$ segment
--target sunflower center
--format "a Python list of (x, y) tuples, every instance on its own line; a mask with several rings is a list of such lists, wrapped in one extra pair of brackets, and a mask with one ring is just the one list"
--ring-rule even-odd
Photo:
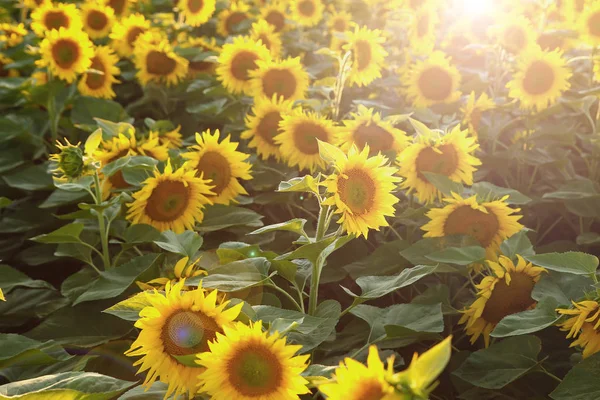
[(452, 78), (446, 70), (437, 66), (432, 66), (422, 72), (418, 80), (418, 85), (424, 97), (436, 101), (442, 101), (448, 98), (452, 92)]
[(257, 397), (274, 393), (280, 387), (283, 377), (282, 366), (277, 356), (268, 348), (261, 344), (255, 344), (251, 343), (244, 347), (238, 349), (236, 353), (227, 364), (230, 384), (240, 393), (249, 397)]
[(285, 100), (291, 98), (296, 90), (297, 84), (295, 75), (290, 70), (284, 69), (272, 69), (267, 71), (262, 79), (262, 84), (264, 93), (268, 98), (272, 98), (275, 93), (278, 97), (283, 96)]
[(163, 52), (154, 50), (152, 50), (147, 54), (146, 62), (148, 73), (158, 75), (164, 76), (168, 75), (174, 71), (176, 67), (176, 61)]
[(108, 22), (106, 15), (102, 12), (98, 10), (91, 10), (87, 17), (87, 24), (94, 30), (99, 31), (105, 28)]
[(534, 302), (531, 295), (534, 285), (532, 277), (524, 273), (511, 273), (511, 281), (509, 286), (503, 279), (497, 282), (492, 292), (491, 296), (487, 301), (481, 316), (488, 322), (493, 323), (497, 323), (505, 317), (509, 315), (527, 310)]
[(203, 7), (203, 0), (188, 0), (187, 2), (188, 8), (190, 12), (195, 13), (199, 12)]
[(88, 72), (86, 75), (86, 79), (85, 81), (87, 86), (92, 89), (97, 89), (103, 86), (106, 79), (106, 69), (104, 65), (100, 59), (97, 56), (92, 59), (92, 63), (90, 68), (101, 72), (103, 74), (92, 72)]
[(333, 23), (332, 26), (333, 30), (338, 32), (342, 32), (346, 31), (347, 27), (346, 21), (342, 18), (336, 18)]
[(525, 33), (521, 27), (517, 26), (510, 26), (505, 32), (504, 42), (505, 46), (510, 50), (517, 51), (522, 50), (526, 43), (526, 37)]
[(426, 35), (428, 33), (429, 21), (429, 15), (427, 14), (423, 14), (419, 19), (417, 23), (417, 33), (418, 37), (422, 37)]
[(535, 95), (540, 95), (545, 93), (552, 88), (555, 77), (552, 67), (543, 61), (534, 61), (529, 67), (526, 72), (523, 81), (523, 88), (528, 94)]
[(316, 9), (314, 2), (311, 0), (303, 0), (305, 1), (301, 1), (298, 5), (298, 9), (303, 16), (310, 17), (315, 13)]
[(357, 146), (361, 149), (365, 147), (365, 145), (369, 145), (371, 154), (375, 154), (379, 152), (384, 152), (392, 149), (394, 138), (387, 130), (374, 123), (369, 124), (363, 123), (354, 130), (353, 139)]
[(280, 31), (284, 28), (285, 24), (285, 16), (280, 12), (276, 10), (272, 10), (267, 14), (266, 18), (265, 18), (267, 22), (275, 27), (275, 32), (279, 32)]
[(0, 77), (7, 77), (9, 73), (9, 71), (3, 67), (6, 65), (1, 61), (0, 62)]
[(304, 122), (297, 125), (295, 128), (293, 137), (296, 148), (302, 153), (309, 155), (314, 155), (319, 153), (319, 151), (317, 139), (324, 141), (328, 141), (328, 134), (326, 130), (318, 124), (311, 122)]
[(355, 57), (357, 64), (357, 68), (360, 72), (370, 65), (372, 57), (372, 51), (370, 43), (367, 41), (362, 40), (358, 40), (355, 44), (355, 50), (356, 52)]
[(479, 210), (476, 210), (467, 205), (464, 205), (451, 212), (444, 225), (444, 232), (446, 235), (459, 234), (467, 234), (479, 241), (483, 247), (488, 247), (492, 242), (494, 238), (498, 233), (500, 227), (497, 217), (492, 213), (485, 213)]
[(474, 130), (477, 131), (479, 127), (482, 116), (482, 110), (475, 108), (471, 113), (470, 117), (470, 121), (472, 125)]
[(338, 183), (338, 191), (340, 198), (350, 209), (354, 213), (359, 215), (369, 212), (374, 203), (376, 190), (376, 186), (374, 181), (364, 170), (358, 169), (353, 169), (344, 173), (347, 177), (340, 176)]
[(386, 394), (383, 389), (381, 383), (375, 379), (372, 379), (365, 382), (365, 380), (358, 389), (358, 393), (356, 394), (354, 398), (362, 400), (379, 400), (383, 399)]
[(244, 21), (248, 18), (246, 14), (242, 12), (234, 12), (229, 16), (225, 22), (226, 29), (228, 33), (232, 33), (234, 32), (237, 25)]
[(245, 81), (249, 79), (249, 71), (257, 68), (256, 62), (258, 58), (253, 52), (247, 51), (241, 51), (232, 58), (231, 64), (231, 72), (234, 77), (239, 80)]
[(52, 48), (52, 55), (54, 60), (59, 67), (66, 69), (70, 68), (79, 58), (79, 47), (77, 43), (70, 39), (61, 39), (56, 42)]
[(266, 34), (262, 34), (258, 37), (262, 43), (266, 48), (270, 50), (271, 48), (271, 43), (267, 35)]
[(562, 48), (564, 46), (564, 42), (563, 38), (557, 35), (546, 33), (540, 35), (537, 41), (538, 45), (544, 50), (554, 50)]
[(280, 113), (277, 111), (273, 111), (264, 115), (260, 121), (256, 129), (258, 135), (271, 145), (275, 145), (273, 137), (279, 134), (279, 123), (282, 119)]
[(138, 36), (144, 32), (145, 30), (144, 28), (136, 26), (132, 27), (131, 27), (127, 33), (126, 38), (127, 42), (130, 47), (133, 47), (133, 45)]
[(198, 173), (203, 173), (204, 179), (210, 179), (215, 187), (211, 189), (216, 195), (220, 195), (229, 184), (231, 179), (232, 173), (230, 165), (226, 157), (219, 153), (214, 151), (208, 151), (203, 154), (196, 166)]
[(184, 214), (188, 207), (190, 194), (190, 189), (183, 182), (166, 180), (161, 182), (153, 189), (151, 194), (147, 201), (145, 210), (147, 214), (152, 220), (164, 222), (168, 222), (176, 220)]
[(429, 182), (422, 172), (430, 172), (443, 175), (448, 176), (455, 172), (458, 166), (458, 155), (454, 147), (448, 143), (437, 148), (441, 153), (436, 152), (433, 148), (429, 147), (423, 149), (419, 154), (416, 161), (416, 167), (418, 176), (422, 181)]
[(124, 12), (127, 0), (109, 0), (108, 5), (109, 7), (113, 8), (114, 11), (116, 16), (119, 16)]
[(215, 65), (214, 63), (202, 61), (190, 61), (189, 64), (189, 69), (198, 72), (209, 72)]
[[(124, 178), (121, 170), (120, 170), (109, 177), (109, 181), (114, 188), (120, 189), (124, 189), (130, 187), (130, 185)], [(130, 152), (126, 149), (121, 151), (114, 157), (107, 161), (107, 164), (125, 156)]]
[(65, 15), (63, 11), (59, 10), (55, 11), (49, 11), (46, 15), (44, 21), (45, 26), (50, 30), (56, 29), (57, 31), (61, 27), (67, 28), (69, 25), (69, 18)]
[(194, 354), (208, 350), (208, 342), (214, 339), (217, 332), (222, 333), (214, 318), (210, 317), (199, 311), (185, 311), (181, 310), (168, 318), (163, 327), (161, 334), (162, 342), (166, 352), (176, 356)]
[(600, 37), (600, 12), (596, 12), (589, 18), (587, 22), (589, 31), (592, 36)]

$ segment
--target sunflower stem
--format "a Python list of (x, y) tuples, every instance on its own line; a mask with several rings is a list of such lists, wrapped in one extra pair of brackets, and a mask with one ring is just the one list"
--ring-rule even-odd
[[(320, 279), (320, 272), (318, 265), (315, 260), (312, 266), (312, 271), (310, 291), (308, 311), (309, 315), (314, 315), (317, 307), (318, 299), (318, 291)], [(316, 232), (315, 237), (315, 242), (318, 242), (322, 240), (324, 236), (327, 229), (327, 215), (329, 210), (329, 206), (321, 205), (318, 220)]]
[[(111, 267), (110, 257), (108, 243), (108, 233), (104, 218), (104, 214), (103, 210), (96, 210), (97, 215), (98, 219), (99, 231), (101, 239), (102, 251), (102, 257), (105, 271)], [(96, 205), (100, 205), (102, 201), (102, 195), (100, 182), (97, 169), (94, 172), (94, 182), (96, 194)]]

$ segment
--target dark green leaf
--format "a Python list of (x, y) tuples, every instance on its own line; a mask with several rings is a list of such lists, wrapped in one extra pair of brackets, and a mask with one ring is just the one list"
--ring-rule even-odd
[(226, 292), (231, 292), (240, 290), (259, 285), (268, 279), (268, 273), (270, 265), (269, 261), (262, 257), (258, 257), (233, 262), (211, 269), (208, 276), (200, 276), (186, 280), (187, 285), (197, 286), (201, 280), (204, 287), (217, 289)]
[(167, 251), (189, 257), (190, 259), (194, 259), (195, 255), (202, 245), (203, 243), (203, 238), (195, 232), (187, 230), (180, 234), (177, 234), (171, 231), (166, 231), (161, 234), (160, 240), (155, 240), (154, 243), (163, 249)]
[(53, 187), (53, 181), (51, 176), (48, 172), (47, 166), (43, 163), (38, 165), (32, 165), (25, 168), (21, 168), (9, 174), (2, 176), (7, 185), (14, 188), (30, 191), (45, 190)]
[(81, 243), (79, 237), (82, 231), (83, 231), (84, 225), (80, 223), (71, 223), (60, 228), (48, 234), (43, 234), (32, 238), (31, 240), (41, 243)]
[(551, 253), (541, 254), (523, 257), (535, 265), (555, 271), (581, 275), (589, 275), (595, 273), (599, 263), (598, 257), (592, 255), (580, 252), (567, 252), (563, 253)]
[(473, 184), (471, 189), (477, 194), (479, 198), (486, 199), (498, 199), (507, 196), (509, 197), (504, 201), (509, 204), (513, 204), (520, 205), (529, 203), (532, 199), (514, 189), (500, 187), (488, 182), (478, 182)]
[(523, 335), (533, 333), (544, 329), (553, 325), (558, 321), (559, 317), (555, 311), (558, 303), (555, 299), (548, 297), (538, 303), (534, 309), (506, 316), (499, 322), (490, 335), (493, 337), (505, 337)]
[(214, 205), (206, 207), (204, 220), (197, 227), (197, 232), (209, 232), (216, 231), (236, 226), (260, 227), (264, 224), (260, 221), (263, 217), (259, 214), (249, 209), (240, 207), (219, 205)]
[(34, 280), (25, 274), (7, 265), (0, 264), (0, 275), (1, 279), (0, 284), (0, 288), (6, 293), (17, 287), (40, 288), (48, 288), (53, 289), (53, 286), (44, 280)]
[(573, 367), (567, 374), (557, 388), (550, 394), (550, 398), (557, 400), (596, 400), (600, 398), (600, 353), (596, 353)]
[(516, 255), (527, 256), (533, 256), (535, 253), (532, 245), (529, 239), (525, 230), (522, 230), (509, 238), (503, 242), (500, 247), (502, 254), (512, 259), (516, 259)]
[(304, 219), (296, 218), (282, 223), (269, 225), (258, 229), (248, 234), (258, 234), (277, 231), (290, 231), (302, 236), (307, 237), (304, 227), (307, 221)]
[(452, 193), (461, 194), (463, 193), (464, 189), (463, 185), (461, 183), (450, 180), (447, 176), (430, 172), (424, 172), (423, 174), (427, 180), (437, 188), (441, 192), (446, 196), (451, 196)]
[(124, 320), (131, 321), (136, 321), (140, 318), (138, 313), (145, 307), (151, 305), (148, 298), (148, 294), (144, 292), (135, 294), (131, 297), (116, 304), (103, 311), (104, 312), (118, 317)]
[(478, 262), (482, 262), (485, 258), (485, 249), (479, 246), (469, 246), (460, 248), (452, 247), (426, 255), (425, 257), (430, 260), (436, 262), (463, 265), (467, 265)]

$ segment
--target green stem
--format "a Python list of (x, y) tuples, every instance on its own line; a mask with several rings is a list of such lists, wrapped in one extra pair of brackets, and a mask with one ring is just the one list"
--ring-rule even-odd
[(292, 302), (297, 309), (298, 311), (303, 312), (302, 308), (292, 296), (286, 291), (273, 283), (274, 284), (266, 285), (274, 289), (282, 294)]
[[(108, 233), (107, 228), (105, 223), (103, 210), (96, 210), (98, 218), (99, 230), (100, 235), (101, 239), (102, 251), (102, 257), (105, 271), (111, 267), (109, 250), (108, 243)], [(100, 182), (97, 169), (94, 173), (94, 180), (96, 195), (96, 205), (99, 205), (102, 201), (102, 195)]]
[[(308, 311), (309, 315), (314, 315), (317, 307), (318, 299), (318, 293), (320, 278), (320, 271), (316, 262), (314, 262), (312, 266), (311, 284), (310, 289), (309, 304)], [(323, 239), (324, 236), (327, 229), (327, 215), (329, 210), (329, 206), (323, 206), (322, 204), (319, 214), (315, 238), (315, 242), (318, 242)]]
[(322, 206), (320, 210), (318, 220), (315, 239), (315, 242), (322, 240), (326, 232), (328, 226), (327, 221), (327, 215), (329, 210), (329, 206)]

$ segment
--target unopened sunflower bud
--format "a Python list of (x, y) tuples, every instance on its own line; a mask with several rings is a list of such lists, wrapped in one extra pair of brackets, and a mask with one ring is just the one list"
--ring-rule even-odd
[(66, 138), (64, 145), (57, 141), (57, 146), (60, 151), (49, 158), (56, 163), (56, 167), (53, 171), (58, 180), (74, 180), (86, 174), (88, 167), (85, 162), (83, 150), (79, 147), (79, 143), (76, 145), (71, 144)]

